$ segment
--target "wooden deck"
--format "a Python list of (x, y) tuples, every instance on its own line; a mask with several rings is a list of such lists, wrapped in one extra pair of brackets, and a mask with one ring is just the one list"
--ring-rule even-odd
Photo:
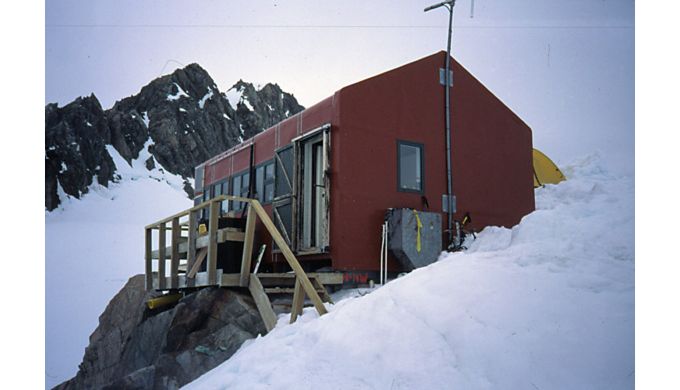
[[(284, 239), (258, 200), (226, 195), (221, 195), (145, 227), (145, 270), (147, 290), (179, 290), (213, 286), (224, 287), (241, 287), (248, 288), (254, 299), (268, 332), (275, 326), (276, 318), (267, 294), (294, 294), (291, 312), (291, 324), (301, 313), (305, 296), (309, 298), (319, 314), (323, 315), (327, 312), (323, 302), (331, 301), (324, 285), (342, 284), (342, 273), (305, 273)], [(289, 273), (253, 273), (253, 250), (257, 218), (262, 222), (293, 271)], [(247, 214), (244, 231), (234, 228), (217, 229), (221, 201), (232, 201), (245, 202), (247, 206)], [(243, 247), (240, 273), (225, 273), (217, 267), (218, 244), (229, 241), (243, 242)], [(204, 208), (209, 210), (207, 234), (198, 235), (198, 216)], [(156, 233), (157, 250), (153, 249), (154, 233)], [(153, 270), (153, 261), (157, 261), (157, 271)], [(171, 238), (168, 246), (166, 236), (169, 232)], [(206, 261), (205, 271), (199, 272), (203, 266)]]

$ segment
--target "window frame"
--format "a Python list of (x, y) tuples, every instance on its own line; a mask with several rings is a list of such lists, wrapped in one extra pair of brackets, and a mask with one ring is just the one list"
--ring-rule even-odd
[[(424, 144), (416, 142), (404, 140), (397, 139), (396, 145), (397, 157), (397, 191), (400, 192), (420, 194), (424, 194), (425, 190), (425, 157), (424, 159), (425, 149)], [(418, 148), (420, 153), (420, 189), (404, 188), (401, 181), (401, 161), (402, 159), (400, 151), (402, 145), (407, 146)]]
[[(239, 197), (247, 197), (250, 184), (250, 168), (232, 175), (230, 179), (231, 195)], [(230, 210), (236, 212), (245, 209), (244, 202), (232, 201), (231, 200), (229, 208)], [(238, 194), (233, 192), (238, 189), (234, 184), (237, 177), (239, 180), (239, 190)], [(248, 176), (247, 184), (243, 179), (247, 174)], [(234, 205), (238, 203), (238, 208)]]
[[(274, 158), (261, 163), (256, 166), (254, 170), (255, 174), (255, 193), (257, 194), (257, 198), (261, 204), (271, 204), (274, 198), (275, 171)], [(272, 185), (272, 197), (267, 200), (266, 197), (266, 189), (268, 185)], [(271, 167), (271, 172), (272, 174), (270, 179), (266, 179), (267, 175), (267, 167)], [(258, 185), (260, 181), (260, 175), (262, 175), (261, 184), (262, 184), (261, 189)]]

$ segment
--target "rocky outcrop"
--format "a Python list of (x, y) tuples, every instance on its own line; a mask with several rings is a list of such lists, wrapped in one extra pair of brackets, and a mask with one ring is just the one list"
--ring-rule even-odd
[(54, 209), (59, 203), (58, 193), (60, 189), (66, 193), (78, 198), (88, 191), (88, 187), (96, 180), (102, 185), (106, 185), (114, 179), (115, 166), (105, 147), (110, 138), (109, 127), (103, 110), (95, 95), (79, 99), (59, 109), (56, 104), (48, 104), (45, 108), (45, 207), (49, 210)]
[(59, 385), (56, 389), (175, 389), (193, 380), (223, 362), (235, 353), (243, 342), (267, 331), (249, 293), (219, 288), (207, 288), (185, 296), (176, 305), (161, 312), (151, 312), (144, 303), (154, 295), (144, 291), (144, 275), (138, 275), (131, 278), (119, 293), (113, 298), (100, 318), (98, 327), (92, 335), (78, 372), (74, 378)]
[[(228, 90), (232, 103), (218, 88), (208, 73), (196, 63), (152, 81), (136, 95), (120, 100), (110, 110), (103, 110), (95, 96), (80, 98), (61, 108), (54, 104), (45, 106), (46, 126), (46, 163), (45, 208), (51, 211), (59, 205), (59, 186), (68, 195), (78, 198), (87, 191), (94, 178), (104, 186), (115, 179), (116, 168), (105, 146), (110, 145), (128, 162), (139, 157), (140, 152), (145, 146), (165, 171), (187, 178), (193, 177), (193, 168), (198, 164), (304, 109), (291, 94), (283, 92), (277, 84), (267, 84), (259, 89), (241, 80)], [(155, 161), (151, 160), (146, 163), (147, 169), (153, 169)], [(186, 193), (193, 193), (189, 186)]]

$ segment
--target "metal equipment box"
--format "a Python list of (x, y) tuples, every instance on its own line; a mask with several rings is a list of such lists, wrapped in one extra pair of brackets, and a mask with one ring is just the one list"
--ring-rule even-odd
[[(389, 236), (388, 247), (404, 267), (408, 271), (431, 264), (437, 260), (442, 250), (442, 218), (440, 213), (418, 211), (413, 209), (402, 208), (388, 210)], [(420, 223), (420, 229), (418, 225), (418, 219)]]

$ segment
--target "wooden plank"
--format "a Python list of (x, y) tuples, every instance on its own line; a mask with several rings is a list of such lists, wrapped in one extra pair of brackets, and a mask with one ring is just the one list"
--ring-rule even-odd
[(153, 290), (153, 284), (152, 261), (152, 229), (145, 229), (145, 286), (147, 291)]
[(170, 275), (171, 279), (170, 288), (174, 289), (178, 287), (178, 272), (180, 256), (179, 255), (179, 245), (181, 232), (179, 222), (179, 217), (177, 217), (172, 220), (171, 227), (171, 245), (170, 268)]
[[(233, 241), (240, 242), (245, 240), (245, 232), (233, 230), (235, 228), (226, 228), (222, 229), (219, 229), (217, 235), (217, 240), (218, 244), (228, 241)], [(186, 259), (189, 247), (189, 243), (184, 237), (180, 237), (179, 252), (180, 259)], [(205, 235), (197, 238), (195, 244), (197, 249), (204, 248), (209, 246), (209, 235)], [(153, 258), (158, 258), (158, 251), (153, 251), (152, 254)], [(171, 252), (171, 246), (166, 247), (166, 252)]]
[(166, 249), (166, 224), (162, 222), (159, 226), (159, 247), (158, 254), (159, 252), (158, 273), (158, 279), (159, 283), (158, 285), (158, 289), (162, 290), (166, 288), (165, 271)]
[[(310, 279), (313, 278), (317, 278), (322, 284), (327, 285), (338, 285), (343, 283), (343, 274), (340, 272), (321, 272), (317, 273), (307, 273), (307, 275)], [(295, 275), (294, 273), (263, 273), (258, 275), (264, 285), (270, 279), (272, 279), (272, 282), (279, 283), (285, 280), (290, 280), (291, 287), (294, 283)]]
[[(187, 245), (187, 270), (192, 270), (193, 272), (193, 267), (196, 262), (196, 249), (197, 227), (197, 219), (195, 210), (189, 213), (189, 233)], [(188, 286), (192, 286), (195, 284), (195, 280), (193, 276), (187, 281)]]
[(295, 322), (298, 316), (302, 314), (302, 311), (305, 297), (305, 293), (299, 278), (296, 279), (293, 298), (291, 312), (290, 322), (291, 324)]
[(177, 217), (182, 217), (188, 214), (192, 211), (198, 211), (204, 208), (208, 207), (214, 202), (219, 202), (224, 200), (228, 200), (242, 202), (250, 202), (252, 199), (242, 197), (227, 195), (219, 195), (221, 196), (214, 197), (191, 208), (184, 210), (173, 215), (146, 226), (145, 228), (157, 229), (160, 224), (170, 222)]
[(240, 287), (240, 273), (230, 273), (228, 274), (222, 274), (221, 279), (220, 286), (225, 287)]
[(260, 314), (267, 330), (268, 333), (276, 326), (276, 316), (273, 310), (271, 303), (264, 290), (257, 276), (251, 274), (248, 288), (253, 297)]
[(312, 282), (312, 283), (316, 289), (316, 291), (320, 291), (320, 293), (321, 297), (324, 302), (333, 304), (334, 303), (332, 299), (328, 293), (324, 285), (318, 279), (314, 277), (315, 278), (310, 278)]
[(194, 264), (186, 276), (189, 279), (194, 279), (204, 260), (207, 256), (207, 248), (203, 248), (198, 254), (198, 255)]
[(278, 231), (266, 212), (257, 200), (251, 200), (251, 206), (257, 213), (263, 223), (268, 230), (284, 256), (300, 281), (305, 292), (314, 305), (319, 315), (322, 315), (328, 313), (324, 305), (301, 266), (297, 260), (281, 235)]
[(219, 212), (219, 202), (212, 202), (210, 205), (208, 236), (209, 242), (207, 256), (207, 261), (208, 283), (212, 285), (217, 284), (216, 272), (217, 260), (217, 236)]
[(247, 287), (249, 282), (252, 257), (252, 251), (255, 237), (256, 215), (252, 207), (248, 207), (245, 234), (241, 266), (240, 287)]

